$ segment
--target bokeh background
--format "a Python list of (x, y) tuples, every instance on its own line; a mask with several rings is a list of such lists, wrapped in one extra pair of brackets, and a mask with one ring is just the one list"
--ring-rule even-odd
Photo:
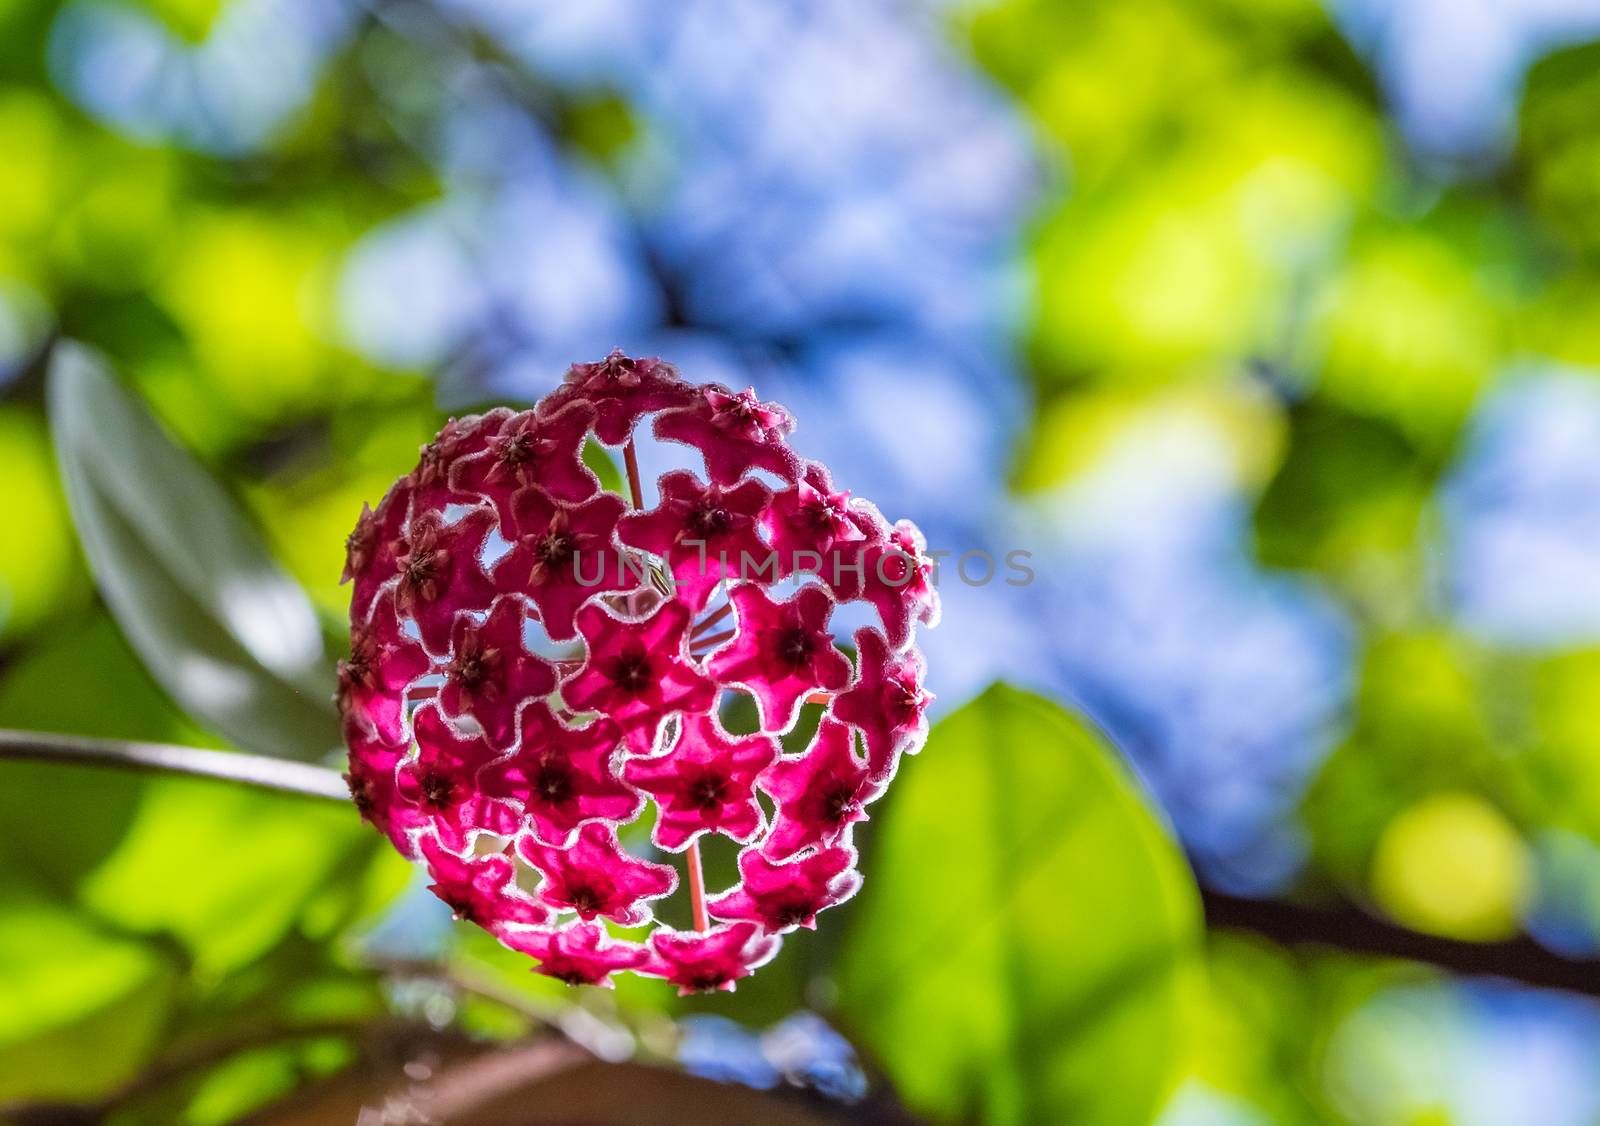
[[(539, 397), (577, 360), (620, 346), (785, 403), (801, 421), (796, 446), (943, 548), (1033, 552), (1035, 583), (944, 586), (944, 623), (924, 639), (942, 716), (1002, 678), (1081, 713), (1106, 733), (1207, 890), (1228, 895), (1354, 908), (1425, 936), (1498, 944), (1520, 937), (1579, 968), (1600, 953), (1600, 4), (1592, 0), (816, 0), (585, 0), (4, 0), (0, 29), (0, 726), (216, 746), (238, 742), (185, 701), (98, 594), (65, 501), (45, 398), (47, 358), (58, 339), (86, 341), (246, 510), (336, 637), (344, 534), (450, 412)], [(524, 1035), (531, 1010), (603, 1052), (654, 1051), (704, 1075), (949, 1120), (1199, 1123), (1600, 1123), (1600, 1008), (1591, 997), (1476, 976), (1344, 951), (1337, 928), (1308, 944), (1212, 926), (1184, 983), (1168, 1053), (1134, 1026), (1086, 1035), (1058, 1013), (1020, 1014), (993, 996), (993, 968), (937, 956), (950, 907), (1029, 935), (1028, 974), (1096, 984), (1070, 888), (1036, 880), (995, 898), (914, 875), (986, 825), (946, 792), (945, 820), (882, 808), (892, 841), (864, 840), (869, 891), (738, 995), (682, 1004), (649, 985), (576, 1001), (459, 930), (346, 810), (199, 783), (0, 763), (0, 1105), (93, 1104), (128, 1121), (227, 1123), (350, 1067), (373, 1023), (402, 1018), (486, 1038)], [(852, 1007), (852, 967), (932, 944), (904, 988), (935, 977), (947, 1007), (887, 1031)], [(393, 966), (436, 958), (516, 996), (507, 1006)], [(1060, 1102), (1056, 1060), (1141, 1095)], [(967, 710), (948, 745), (1002, 742), (1010, 720)], [(1119, 864), (1112, 836), (1074, 846), (1065, 810), (1059, 839), (1077, 866)]]

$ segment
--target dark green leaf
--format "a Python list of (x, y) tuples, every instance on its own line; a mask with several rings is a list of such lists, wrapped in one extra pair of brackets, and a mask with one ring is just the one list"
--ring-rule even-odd
[(100, 589), (127, 637), (157, 679), (180, 704), (239, 747), (283, 757), (318, 759), (339, 742), (331, 699), (334, 683), (313, 608), (304, 593), (269, 556), (262, 540), (225, 491), (186, 453), (172, 443), (138, 400), (118, 384), (94, 354), (72, 343), (60, 345), (52, 363), (49, 388), (51, 423), (75, 521)]

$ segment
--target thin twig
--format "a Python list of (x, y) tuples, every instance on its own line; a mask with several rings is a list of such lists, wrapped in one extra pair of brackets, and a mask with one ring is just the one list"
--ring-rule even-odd
[(338, 772), (324, 767), (245, 753), (155, 743), (0, 729), (0, 759), (40, 761), (156, 773), (174, 773), (221, 780), (277, 792), (324, 799), (348, 800), (348, 788)]

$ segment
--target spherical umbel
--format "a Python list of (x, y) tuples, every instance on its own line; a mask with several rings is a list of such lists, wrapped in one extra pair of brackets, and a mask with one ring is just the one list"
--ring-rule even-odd
[[(607, 985), (620, 969), (665, 979), (685, 992), (730, 988), (776, 954), (782, 935), (853, 895), (862, 883), (850, 834), (889, 785), (901, 759), (926, 741), (924, 662), (914, 643), (918, 625), (936, 625), (940, 603), (921, 535), (907, 520), (892, 525), (869, 503), (837, 489), (826, 467), (800, 459), (787, 444), (793, 417), (753, 392), (686, 383), (669, 363), (614, 353), (573, 367), (562, 385), (533, 408), (452, 419), (375, 509), (365, 509), (348, 540), (344, 579), (352, 583), (351, 654), (340, 666), (339, 701), (350, 758), (348, 781), (358, 812), (432, 875), (431, 890), (455, 913), (537, 960), (537, 971), (573, 984)], [(683, 444), (696, 464), (662, 475), (650, 504), (637, 474), (632, 435), (648, 420), (656, 437)], [(738, 843), (738, 883), (706, 893), (698, 845), (717, 835)], [(607, 492), (582, 459), (586, 441), (624, 447), (629, 496)], [(682, 892), (670, 854), (683, 854), (693, 930), (656, 924), (653, 905)], [(878, 619), (843, 645), (832, 624), (837, 605), (864, 602)], [(735, 735), (719, 719), (724, 703), (750, 696), (758, 730)], [(822, 710), (815, 737), (797, 754), (781, 745), (808, 705)], [(526, 640), (537, 629), (564, 651), (554, 658), (534, 652)], [(648, 816), (651, 834), (625, 828)]]

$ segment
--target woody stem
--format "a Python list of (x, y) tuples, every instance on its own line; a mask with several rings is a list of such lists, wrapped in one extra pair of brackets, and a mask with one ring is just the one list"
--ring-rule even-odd
[[(709, 927), (706, 908), (703, 870), (698, 841), (690, 842), (686, 856), (694, 929), (705, 932)], [(634, 440), (631, 435), (624, 447), (624, 465), (633, 508), (640, 511), (643, 507), (642, 490)]]
[(640, 511), (643, 507), (642, 490), (636, 452), (635, 443), (631, 435), (624, 447), (624, 458), (626, 474), (633, 508)]

